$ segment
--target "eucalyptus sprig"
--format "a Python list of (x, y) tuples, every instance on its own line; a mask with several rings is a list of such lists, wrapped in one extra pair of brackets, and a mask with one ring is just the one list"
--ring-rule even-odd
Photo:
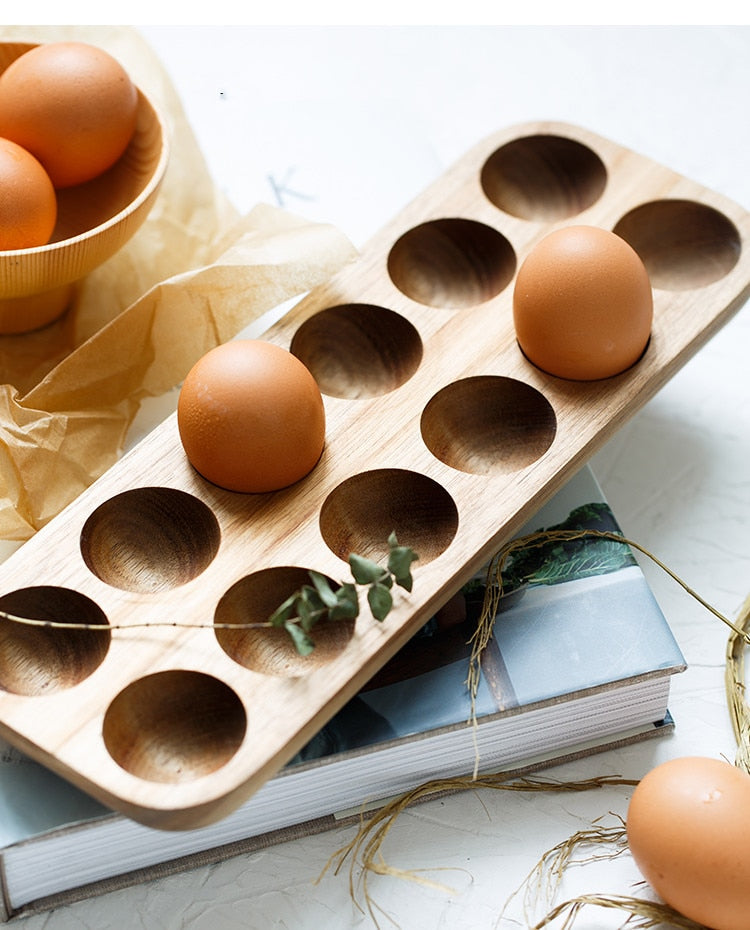
[(321, 621), (355, 620), (359, 614), (359, 587), (367, 587), (367, 599), (373, 618), (382, 622), (391, 611), (393, 604), (392, 588), (394, 584), (410, 592), (413, 584), (411, 565), (419, 558), (411, 548), (399, 545), (395, 532), (388, 537), (389, 552), (386, 567), (370, 559), (353, 553), (348, 558), (353, 580), (334, 587), (326, 576), (314, 570), (308, 571), (311, 583), (303, 585), (283, 602), (271, 615), (268, 622), (273, 627), (283, 627), (290, 636), (298, 653), (303, 656), (308, 655), (315, 649), (310, 634), (314, 626)]

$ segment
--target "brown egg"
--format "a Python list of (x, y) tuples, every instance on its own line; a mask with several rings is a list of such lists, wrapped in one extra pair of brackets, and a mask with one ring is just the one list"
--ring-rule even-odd
[(10, 250), (30, 248), (46, 244), (52, 235), (57, 217), (57, 198), (52, 182), (42, 166), (29, 152), (10, 140), (0, 138), (0, 250)]
[(299, 359), (281, 347), (265, 341), (248, 339), (228, 342), (211, 350), (197, 361), (184, 380), (178, 400), (177, 420), (180, 437), (188, 459), (198, 472), (209, 481), (229, 490), (243, 492), (265, 492), (278, 490), (294, 483), (309, 473), (319, 460), (325, 442), (325, 412), (321, 393), (312, 375)]
[(717, 930), (746, 930), (750, 925), (750, 858), (747, 847), (750, 830), (750, 776), (728, 762), (704, 757), (684, 757), (671, 760), (656, 767), (641, 780), (632, 797), (627, 814), (627, 833), (631, 853), (642, 874), (662, 900), (686, 917)]
[(521, 350), (533, 364), (547, 373), (570, 380), (598, 380), (621, 373), (638, 361), (649, 341), (653, 317), (653, 296), (648, 274), (639, 256), (622, 238), (605, 229), (583, 225), (560, 228), (542, 239), (529, 254), (518, 271), (513, 298), (513, 311), (516, 336)]
[(137, 91), (125, 70), (116, 59), (103, 50), (83, 42), (55, 42), (34, 47), (12, 62), (0, 76), (0, 135), (17, 143), (32, 153), (43, 165), (56, 188), (78, 185), (102, 173), (122, 155), (135, 131), (138, 100)]

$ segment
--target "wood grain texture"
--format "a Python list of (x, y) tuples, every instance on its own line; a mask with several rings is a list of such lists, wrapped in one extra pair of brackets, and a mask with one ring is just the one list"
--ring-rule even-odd
[[(727, 321), (750, 294), (750, 217), (741, 207), (677, 174), (576, 126), (546, 122), (512, 127), (481, 142), (373, 238), (359, 260), (299, 302), (265, 337), (300, 354), (324, 390), (328, 439), (319, 465), (296, 486), (272, 494), (236, 495), (204, 482), (186, 461), (172, 416), (6, 562), (0, 571), (0, 609), (117, 626), (100, 632), (34, 630), (2, 621), (0, 734), (117, 810), (156, 827), (193, 828), (227, 814), (271, 777), (549, 497)], [(654, 282), (654, 322), (650, 345), (633, 369), (605, 381), (583, 383), (555, 379), (534, 368), (517, 349), (512, 324), (512, 279), (525, 254), (551, 229), (573, 222), (620, 230), (641, 254)], [(356, 623), (325, 639), (309, 659), (299, 660), (278, 637), (214, 630), (214, 622), (256, 621), (288, 595), (308, 568), (347, 581), (349, 551), (380, 558), (391, 530), (419, 553), (412, 594), (397, 590), (394, 611), (380, 624), (364, 609)], [(137, 627), (142, 622), (180, 626)]]

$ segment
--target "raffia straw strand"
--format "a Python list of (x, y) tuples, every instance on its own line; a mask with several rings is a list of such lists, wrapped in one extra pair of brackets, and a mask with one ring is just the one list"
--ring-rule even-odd
[(498, 772), (481, 775), (476, 778), (466, 777), (434, 779), (423, 783), (387, 803), (374, 812), (366, 822), (367, 832), (360, 831), (350, 842), (333, 854), (324, 868), (322, 875), (336, 862), (335, 871), (339, 870), (348, 857), (355, 858), (366, 842), (367, 848), (372, 849), (373, 840), (367, 836), (375, 832), (383, 839), (393, 825), (398, 814), (418, 801), (460, 789), (468, 790), (489, 789), (522, 792), (582, 792), (597, 788), (616, 786), (634, 787), (639, 782), (617, 776), (600, 776), (574, 781), (562, 782), (551, 779), (515, 776), (511, 773)]
[(725, 687), (730, 717), (737, 746), (735, 761), (735, 766), (750, 774), (750, 712), (746, 699), (746, 693), (744, 667), (744, 653), (747, 636), (747, 627), (750, 620), (750, 596), (747, 597), (740, 610), (737, 622), (738, 632), (732, 631), (727, 644), (725, 674)]
[[(554, 906), (543, 920), (533, 925), (532, 930), (540, 930), (559, 917), (566, 915), (561, 930), (570, 930), (574, 925), (577, 915), (585, 905), (619, 909), (630, 914), (623, 927), (654, 928), (666, 925), (687, 930), (706, 930), (703, 926), (682, 915), (664, 903), (633, 897), (600, 894), (580, 896)], [(725, 689), (729, 713), (737, 746), (735, 766), (750, 773), (750, 709), (746, 700), (745, 669), (744, 659), (750, 621), (750, 595), (739, 610), (736, 622), (732, 625), (726, 648)], [(543, 857), (522, 886), (530, 893), (532, 877), (537, 870), (542, 871), (537, 880), (537, 888), (540, 888), (544, 870), (558, 846)], [(555, 861), (553, 870), (555, 874), (549, 877), (550, 882), (559, 880), (559, 861)]]
[[(542, 896), (551, 903), (561, 887), (564, 874), (570, 866), (619, 857), (628, 849), (626, 824), (619, 815), (615, 815), (619, 823), (610, 827), (593, 826), (589, 829), (580, 831), (565, 839), (547, 851), (529, 873), (520, 886), (507, 900), (498, 918), (498, 927), (512, 901), (522, 892), (525, 918), (531, 930), (540, 930), (556, 919), (566, 915), (560, 930), (571, 930), (583, 906), (595, 906), (626, 911), (630, 915), (622, 926), (643, 928), (668, 926), (690, 930), (707, 930), (703, 926), (685, 917), (666, 904), (658, 901), (628, 896), (606, 894), (585, 894), (552, 906), (541, 920), (535, 922), (531, 914), (538, 905), (538, 899)], [(599, 850), (584, 856), (576, 857), (577, 850), (590, 846)]]
[[(662, 904), (624, 895), (585, 894), (565, 901), (557, 905), (540, 921), (532, 926), (531, 930), (541, 930), (567, 912), (567, 916), (560, 930), (570, 930), (579, 912), (586, 906), (593, 906), (624, 911), (630, 915), (623, 926), (644, 928), (654, 928), (666, 925), (684, 930), (706, 930), (704, 925), (697, 923)], [(632, 918), (638, 918), (635, 923)]]
[[(562, 882), (564, 873), (570, 865), (594, 860), (614, 858), (622, 854), (627, 847), (626, 829), (623, 821), (619, 817), (619, 824), (609, 827), (593, 826), (589, 829), (580, 831), (565, 839), (546, 852), (530, 872), (521, 887), (526, 889), (524, 900), (525, 909), (528, 911), (532, 892), (536, 892), (537, 896), (543, 892), (548, 900), (553, 900)], [(604, 846), (609, 847), (603, 852), (592, 853), (583, 859), (574, 858), (576, 851), (581, 848), (593, 846), (600, 848)], [(508, 902), (514, 898), (513, 894)]]
[(381, 850), (389, 832), (402, 812), (418, 801), (437, 797), (443, 794), (469, 790), (487, 789), (523, 792), (581, 792), (612, 786), (635, 786), (638, 782), (618, 776), (603, 776), (567, 782), (527, 777), (515, 777), (511, 774), (499, 772), (473, 777), (435, 779), (424, 783), (388, 803), (373, 813), (367, 820), (361, 819), (360, 828), (352, 840), (331, 855), (317, 880), (319, 882), (330, 868), (337, 874), (349, 858), (349, 889), (352, 900), (357, 904), (358, 898), (355, 876), (358, 865), (360, 866), (359, 879), (366, 910), (377, 928), (378, 924), (374, 912), (374, 903), (369, 891), (369, 876), (376, 874), (412, 881), (450, 893), (449, 887), (426, 879), (415, 870), (399, 869), (386, 864)]
[(637, 550), (653, 562), (706, 609), (731, 629), (735, 636), (750, 645), (750, 635), (703, 598), (660, 559), (642, 545), (618, 533), (590, 529), (580, 530), (564, 530), (542, 531), (515, 538), (501, 548), (488, 566), (487, 575), (488, 580), (487, 589), (488, 595), (484, 602), (476, 630), (470, 640), (472, 647), (467, 684), (475, 701), (480, 675), (480, 659), (492, 636), (494, 622), (503, 594), (502, 572), (511, 554), (520, 549), (537, 548), (551, 541), (564, 541), (592, 537), (617, 542)]

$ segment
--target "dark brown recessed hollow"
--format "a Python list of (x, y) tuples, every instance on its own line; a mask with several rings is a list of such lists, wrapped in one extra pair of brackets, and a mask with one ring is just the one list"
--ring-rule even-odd
[(233, 757), (243, 740), (247, 723), (244, 707), (235, 692), (222, 681), (200, 672), (175, 669), (152, 674), (134, 681), (118, 694), (108, 707), (103, 724), (103, 738), (108, 752), (119, 766), (139, 778), (157, 783), (178, 783), (192, 780), (218, 770)]
[(613, 231), (627, 241), (639, 255), (645, 266), (654, 287), (673, 291), (686, 290), (714, 283), (730, 272), (741, 255), (741, 240), (737, 228), (725, 215), (714, 208), (698, 202), (682, 199), (666, 199), (649, 202), (638, 206), (620, 219)]
[(429, 562), (441, 554), (453, 540), (458, 526), (458, 511), (450, 494), (433, 479), (410, 470), (387, 468), (358, 473), (335, 488), (323, 503), (320, 514), (320, 529), (325, 542), (338, 557), (346, 561), (352, 552), (385, 564), (389, 551), (387, 540), (394, 530), (400, 544), (411, 548), (419, 555), (419, 563)]
[(161, 487), (142, 487), (122, 492), (103, 503), (88, 518), (82, 530), (80, 541), (82, 555), (89, 569), (104, 582), (120, 589), (143, 593), (152, 593), (182, 585), (202, 573), (218, 551), (221, 533), (217, 519), (208, 506), (190, 494), (176, 489)]
[(392, 281), (406, 296), (422, 304), (440, 308), (457, 309), (473, 306), (491, 299), (500, 293), (512, 280), (516, 266), (516, 256), (511, 244), (500, 232), (485, 224), (465, 218), (445, 218), (426, 222), (407, 231), (395, 242), (388, 256), (388, 271)]
[[(220, 629), (218, 624), (261, 624), (266, 622), (274, 611), (288, 598), (304, 585), (312, 584), (308, 570), (295, 566), (277, 566), (261, 570), (241, 579), (228, 589), (218, 603), (214, 617), (216, 638), (222, 649), (236, 662), (244, 667), (264, 674), (286, 677), (294, 677), (306, 674), (335, 658), (346, 648), (354, 631), (354, 621), (321, 622), (314, 627), (310, 634), (316, 648), (307, 656), (299, 655), (288, 633), (283, 628), (260, 628), (244, 630)], [(329, 578), (329, 582), (335, 591), (337, 584)]]
[(57, 586), (34, 586), (16, 590), (0, 597), (0, 611), (18, 617), (36, 620), (88, 624), (98, 629), (64, 629), (28, 625), (0, 617), (0, 687), (10, 692), (28, 696), (42, 695), (69, 688), (83, 681), (98, 668), (107, 655), (111, 637), (106, 616), (94, 602), (79, 592)]
[(481, 171), (480, 180), (483, 191), (491, 203), (508, 214), (524, 219), (538, 221), (558, 221), (577, 215), (597, 201), (606, 187), (607, 171), (599, 156), (587, 146), (575, 140), (556, 135), (540, 134), (520, 138), (508, 143), (497, 150), (487, 159)]
[(553, 408), (542, 394), (533, 387), (511, 378), (496, 376), (476, 376), (452, 383), (433, 396), (424, 409), (421, 421), (422, 436), (427, 446), (436, 457), (451, 467), (465, 472), (483, 475), (505, 474), (517, 471), (533, 463), (548, 450), (556, 434), (556, 419)]
[(403, 316), (389, 309), (370, 304), (347, 304), (329, 308), (317, 313), (302, 324), (292, 339), (290, 351), (302, 361), (314, 376), (321, 391), (329, 396), (352, 399), (379, 396), (394, 390), (409, 380), (419, 366), (422, 358), (422, 343), (416, 328)]

